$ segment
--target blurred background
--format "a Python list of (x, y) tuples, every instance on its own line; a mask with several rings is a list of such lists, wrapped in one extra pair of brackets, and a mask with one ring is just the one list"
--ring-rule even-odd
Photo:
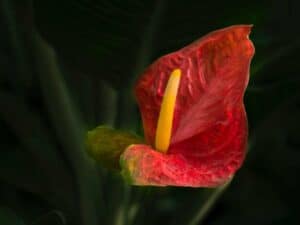
[[(216, 225), (224, 224), (239, 225), (300, 224), (298, 183), (300, 168), (300, 74), (299, 52), (300, 48), (299, 4), (297, 0), (246, 1), (148, 0), (141, 1), (137, 0), (1, 0), (0, 25), (0, 224), (7, 225), (107, 225), (180, 224), (195, 225), (199, 224)], [(140, 116), (131, 90), (139, 73), (157, 57), (180, 48), (213, 30), (236, 24), (253, 24), (252, 39), (256, 48), (256, 53), (251, 66), (251, 76), (245, 99), (249, 122), (249, 150), (246, 161), (227, 189), (157, 188), (128, 187), (116, 172), (109, 171), (95, 163), (85, 155), (84, 142), (86, 131), (103, 124), (132, 131), (142, 135)]]

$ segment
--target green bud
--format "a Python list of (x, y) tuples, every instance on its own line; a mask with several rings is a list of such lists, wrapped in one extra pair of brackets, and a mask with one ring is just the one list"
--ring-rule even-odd
[(119, 161), (120, 156), (127, 147), (132, 144), (139, 144), (144, 143), (142, 139), (136, 135), (129, 132), (114, 129), (109, 127), (103, 126), (99, 126), (91, 131), (88, 131), (86, 139), (86, 148), (89, 155), (99, 163), (105, 167), (118, 169), (120, 168)]

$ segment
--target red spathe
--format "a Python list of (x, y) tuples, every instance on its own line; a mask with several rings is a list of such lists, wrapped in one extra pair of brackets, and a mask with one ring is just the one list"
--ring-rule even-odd
[[(146, 139), (149, 145), (132, 145), (128, 147), (121, 157), (123, 172), (130, 176), (133, 184), (140, 185), (208, 187), (213, 187), (221, 184), (230, 179), (243, 162), (247, 143), (247, 121), (243, 101), (243, 96), (248, 83), (250, 62), (254, 52), (254, 47), (248, 36), (252, 27), (248, 25), (236, 25), (210, 33), (197, 41), (180, 50), (162, 57), (149, 66), (136, 84), (135, 91), (142, 117)], [(166, 154), (154, 150), (154, 142), (157, 123), (164, 91), (170, 75), (174, 69), (180, 69), (182, 74), (179, 89), (176, 100), (171, 139), (171, 144)]]

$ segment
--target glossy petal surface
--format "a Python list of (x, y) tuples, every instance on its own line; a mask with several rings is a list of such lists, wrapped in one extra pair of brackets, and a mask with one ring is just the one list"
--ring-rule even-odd
[[(178, 68), (183, 72), (176, 101), (171, 138), (171, 144), (166, 154), (159, 153), (149, 147), (139, 145), (128, 148), (122, 156), (124, 168), (131, 174), (135, 184), (191, 186), (215, 186), (229, 179), (243, 162), (247, 141), (247, 124), (243, 101), (243, 96), (248, 82), (250, 61), (254, 53), (254, 48), (252, 43), (248, 38), (252, 26), (244, 25), (237, 25), (213, 32), (184, 48), (178, 51), (162, 57), (152, 64), (141, 77), (137, 83), (135, 91), (142, 116), (145, 134), (148, 144), (153, 146), (160, 107), (165, 88), (171, 72)], [(134, 159), (134, 163), (130, 163)]]

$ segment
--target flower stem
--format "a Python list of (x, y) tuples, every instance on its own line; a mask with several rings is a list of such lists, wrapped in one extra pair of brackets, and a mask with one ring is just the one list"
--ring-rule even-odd
[(116, 217), (115, 224), (116, 225), (127, 225), (128, 223), (128, 215), (130, 203), (131, 190), (131, 186), (128, 185), (124, 183), (123, 186), (123, 195), (122, 204), (121, 204)]
[(200, 208), (192, 219), (188, 224), (189, 225), (200, 225), (208, 215), (212, 208), (228, 187), (231, 182), (231, 180), (219, 187), (214, 190), (205, 202)]
[(94, 178), (96, 177), (96, 172), (94, 166), (88, 159), (85, 154), (83, 142), (84, 132), (83, 123), (78, 117), (76, 107), (73, 105), (61, 73), (54, 50), (41, 38), (37, 32), (34, 32), (33, 37), (33, 43), (35, 51), (35, 56), (40, 84), (49, 113), (52, 122), (67, 156), (75, 175), (75, 183), (78, 189), (79, 201), (79, 208), (81, 215), (81, 224), (86, 225), (98, 225), (98, 213), (94, 201), (99, 196), (97, 196), (99, 185)]

